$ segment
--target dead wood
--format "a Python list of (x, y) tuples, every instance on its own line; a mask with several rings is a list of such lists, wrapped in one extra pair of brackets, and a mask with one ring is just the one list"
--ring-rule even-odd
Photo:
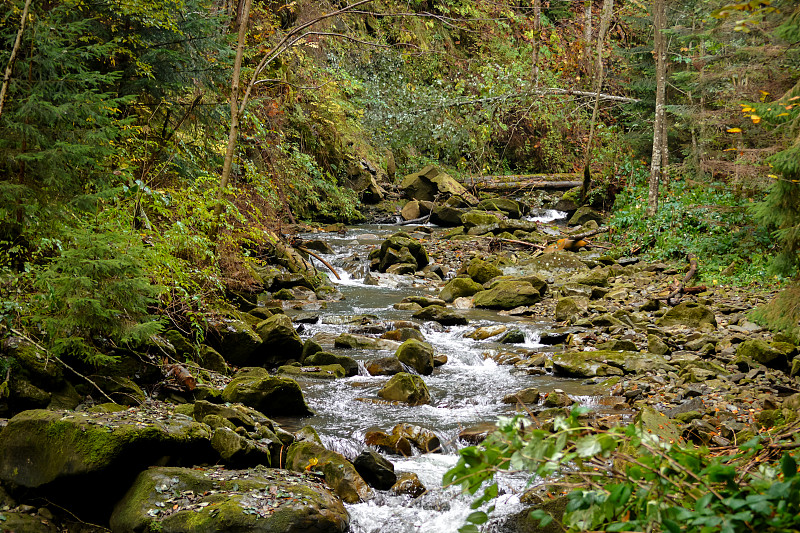
[[(694, 254), (689, 254), (688, 257), (690, 267), (683, 279), (675, 290), (666, 297), (666, 300), (668, 304), (673, 306), (679, 303), (683, 294), (691, 294), (699, 292), (702, 292), (699, 287), (693, 288), (687, 288), (686, 285), (696, 274), (698, 266), (697, 260)], [(706, 288), (703, 285), (703, 290)], [(677, 299), (673, 301), (674, 298), (678, 298)]]

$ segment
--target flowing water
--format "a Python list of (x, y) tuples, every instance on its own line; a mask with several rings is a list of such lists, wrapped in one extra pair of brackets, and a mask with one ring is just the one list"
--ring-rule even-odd
[[(377, 490), (374, 500), (349, 506), (352, 533), (456, 532), (470, 512), (470, 498), (461, 495), (457, 488), (441, 488), (442, 475), (457, 462), (457, 450), (466, 445), (457, 438), (461, 429), (496, 420), (497, 416), (513, 414), (514, 406), (501, 403), (504, 396), (528, 387), (537, 387), (543, 394), (560, 387), (581, 403), (590, 404), (596, 401), (593, 390), (577, 381), (545, 375), (527, 375), (483, 357), (485, 353), (539, 349), (539, 332), (553, 325), (498, 315), (490, 311), (470, 310), (465, 313), (470, 321), (468, 326), (443, 327), (431, 322), (420, 324), (422, 333), (438, 353), (447, 355), (449, 361), (424, 378), (432, 397), (430, 405), (411, 407), (370, 402), (387, 378), (370, 376), (363, 368), (358, 376), (335, 380), (308, 380), (301, 382), (307, 400), (316, 415), (300, 421), (317, 429), (325, 446), (352, 460), (364, 449), (364, 434), (373, 428), (389, 432), (398, 423), (407, 422), (433, 430), (443, 444), (443, 453), (422, 454), (411, 457), (387, 456), (398, 472), (415, 472), (429, 492), (416, 499)], [(375, 358), (393, 355), (393, 350), (333, 350), (333, 339), (342, 332), (357, 330), (358, 326), (342, 324), (352, 315), (373, 315), (374, 321), (389, 324), (397, 320), (409, 320), (412, 312), (393, 309), (393, 305), (409, 295), (437, 295), (439, 286), (408, 276), (382, 276), (380, 285), (364, 285), (369, 250), (400, 229), (396, 226), (361, 226), (349, 228), (345, 234), (312, 234), (304, 237), (325, 239), (336, 253), (324, 256), (337, 270), (342, 279), (336, 285), (345, 298), (319, 310), (320, 318), (316, 324), (303, 324), (301, 336), (318, 340), (324, 349), (348, 355), (363, 363)], [(525, 332), (525, 343), (503, 346), (491, 340), (477, 341), (464, 336), (479, 326), (503, 323)], [(506, 494), (499, 499), (493, 517), (495, 524), (502, 523), (502, 517), (521, 509), (518, 497), (527, 480), (518, 475), (505, 477), (500, 484)], [(564, 214), (550, 211), (541, 214), (540, 220), (548, 222)]]

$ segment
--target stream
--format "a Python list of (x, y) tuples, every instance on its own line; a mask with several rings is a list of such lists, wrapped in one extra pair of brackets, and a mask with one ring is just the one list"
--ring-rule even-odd
[[(356, 315), (372, 315), (374, 322), (388, 324), (400, 320), (411, 320), (412, 311), (394, 309), (393, 305), (410, 295), (438, 296), (440, 284), (409, 276), (380, 275), (380, 285), (365, 285), (364, 278), (368, 271), (367, 254), (392, 233), (414, 229), (372, 225), (349, 227), (345, 233), (320, 233), (301, 235), (308, 239), (324, 239), (335, 251), (323, 257), (336, 268), (342, 279), (334, 282), (345, 298), (313, 312), (319, 313), (319, 321), (301, 326), (301, 337), (319, 342), (325, 350), (348, 355), (359, 361), (360, 375), (336, 380), (301, 380), (300, 384), (315, 416), (293, 421), (278, 420), (286, 425), (310, 425), (318, 431), (325, 446), (352, 460), (365, 448), (364, 439), (367, 430), (378, 429), (388, 432), (398, 423), (407, 422), (433, 430), (442, 442), (443, 453), (420, 454), (409, 458), (382, 453), (395, 465), (395, 472), (415, 472), (429, 492), (416, 499), (376, 490), (376, 497), (368, 502), (348, 505), (352, 533), (456, 532), (470, 512), (471, 497), (460, 495), (460, 488), (441, 488), (442, 475), (457, 462), (459, 448), (468, 445), (458, 439), (461, 429), (496, 421), (498, 416), (514, 414), (514, 406), (502, 403), (502, 397), (529, 387), (536, 387), (544, 394), (557, 388), (563, 390), (579, 403), (591, 407), (599, 407), (599, 391), (576, 380), (520, 372), (510, 365), (501, 365), (482, 355), (495, 351), (528, 351), (540, 348), (540, 332), (553, 325), (524, 318), (502, 316), (492, 311), (473, 309), (463, 311), (470, 324), (466, 326), (443, 327), (434, 322), (418, 323), (422, 333), (438, 354), (445, 354), (449, 361), (424, 379), (431, 393), (431, 405), (412, 407), (362, 401), (374, 398), (387, 377), (369, 375), (362, 364), (372, 359), (394, 355), (394, 350), (334, 350), (333, 339), (343, 332), (363, 333), (357, 325), (346, 324), (347, 318)], [(500, 479), (501, 496), (497, 501), (487, 531), (501, 531), (503, 518), (523, 509), (518, 500), (527, 483), (526, 476), (516, 475)], [(496, 325), (502, 323), (524, 331), (525, 343), (510, 345), (487, 340), (478, 341), (464, 336), (478, 327)], [(535, 219), (549, 223), (562, 214), (548, 210)], [(419, 234), (434, 239), (438, 229), (431, 226), (432, 235)], [(300, 312), (287, 309), (287, 315)]]

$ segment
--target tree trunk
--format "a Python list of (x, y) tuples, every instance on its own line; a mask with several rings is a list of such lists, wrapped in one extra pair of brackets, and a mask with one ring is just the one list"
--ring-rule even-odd
[(653, 145), (649, 185), (647, 216), (654, 216), (658, 209), (658, 192), (663, 170), (662, 165), (662, 160), (664, 152), (665, 136), (665, 99), (666, 77), (666, 41), (663, 31), (666, 26), (666, 0), (655, 0), (654, 7), (654, 42), (655, 46), (657, 87), (656, 92), (655, 117), (653, 140)]
[(592, 26), (592, 0), (586, 0), (584, 4), (584, 29), (583, 58), (584, 62), (587, 66), (587, 71), (590, 80), (592, 75), (592, 68), (593, 64), (591, 60), (591, 48)]
[(225, 157), (217, 195), (217, 201), (214, 211), (214, 218), (210, 238), (212, 242), (216, 242), (223, 208), (224, 192), (228, 185), (238, 136), (239, 122), (239, 96), (241, 67), (247, 30), (247, 26), (252, 0), (244, 0), (243, 12), (237, 15), (237, 19), (241, 20), (238, 31), (237, 48), (231, 85), (230, 104), (231, 120)]
[(13, 45), (11, 54), (4, 73), (2, 85), (0, 89), (0, 117), (4, 106), (4, 103), (13, 70), (13, 66), (20, 46), (26, 23), (31, 0), (26, 0), (23, 10), (19, 28)]
[(596, 80), (596, 92), (594, 105), (590, 125), (589, 137), (585, 148), (584, 161), (584, 176), (581, 188), (581, 203), (584, 202), (591, 185), (591, 174), (590, 167), (591, 149), (593, 141), (595, 126), (599, 109), (599, 104), (604, 75), (603, 62), (603, 47), (606, 34), (610, 25), (610, 22), (613, 11), (613, 0), (604, 0), (599, 30), (597, 40), (597, 57), (595, 74)]
[(533, 33), (534, 37), (532, 63), (533, 84), (536, 89), (539, 84), (539, 77), (540, 69), (539, 65), (540, 55), (541, 29), (541, 0), (534, 0), (533, 9), (534, 14), (533, 27)]

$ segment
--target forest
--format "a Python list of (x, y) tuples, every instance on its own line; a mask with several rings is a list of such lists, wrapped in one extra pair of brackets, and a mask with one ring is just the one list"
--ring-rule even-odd
[(800, 507), (800, 190), (800, 7), (791, 0), (3, 0), (0, 26), (0, 530), (24, 532), (317, 531), (326, 532), (797, 531)]

